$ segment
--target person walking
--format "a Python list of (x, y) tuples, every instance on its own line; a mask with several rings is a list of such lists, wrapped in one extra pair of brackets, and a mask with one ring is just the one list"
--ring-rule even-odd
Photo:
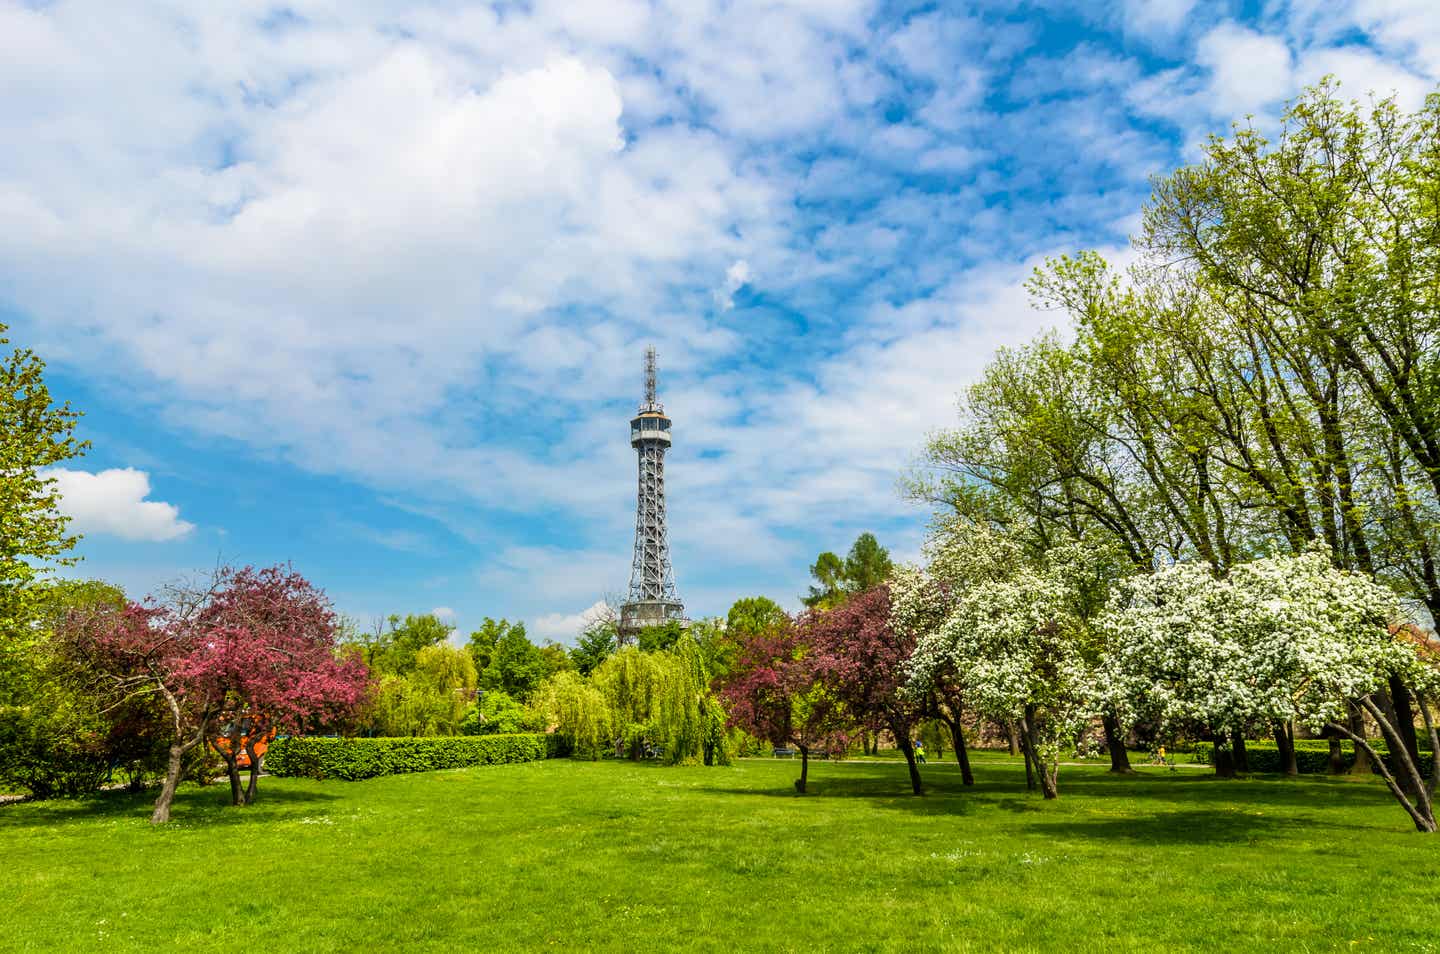
[(916, 740), (914, 747), (915, 754), (917, 762), (924, 765), (926, 762), (923, 741), (919, 740)]

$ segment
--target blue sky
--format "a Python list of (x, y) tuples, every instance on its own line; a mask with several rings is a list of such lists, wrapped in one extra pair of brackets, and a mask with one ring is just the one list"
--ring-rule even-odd
[(1020, 282), (1045, 255), (1093, 247), (1124, 260), (1150, 177), (1194, 157), (1198, 143), (1249, 113), (1263, 126), (1301, 86), (1333, 73), (1352, 96), (1394, 92), (1412, 108), (1440, 81), (1440, 31), (1431, 0), (1235, 3), (1194, 0), (915, 4), (825, 0), (672, 3), (642, 0), (469, 4), (448, 0), (200, 3), (0, 2), (0, 320), (49, 361), (52, 390), (87, 413), (81, 429), (94, 449), (58, 476), (83, 541), (81, 574), (118, 581), (134, 595), (217, 561), (296, 564), (355, 618), (444, 608), (464, 633), (486, 615), (524, 619), (542, 637), (572, 639), (584, 611), (627, 585), (636, 462), (626, 440), (647, 342), (660, 349), (661, 395), (676, 423), (668, 471), (672, 549), (680, 591), (693, 614), (721, 614), (735, 597), (763, 592), (793, 606), (814, 555), (872, 529), (899, 557), (916, 553), (927, 514), (897, 497), (894, 483), (929, 431), (954, 421), (954, 398), (998, 347), (1025, 340), (1058, 319), (1030, 309)]

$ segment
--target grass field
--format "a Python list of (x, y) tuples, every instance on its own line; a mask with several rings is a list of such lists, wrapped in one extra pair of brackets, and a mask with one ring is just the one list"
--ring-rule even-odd
[(1062, 798), (1049, 804), (1025, 792), (1020, 761), (985, 752), (977, 761), (977, 786), (964, 790), (953, 763), (926, 766), (927, 796), (907, 796), (903, 765), (861, 760), (812, 766), (812, 795), (794, 795), (795, 762), (759, 760), (713, 769), (557, 761), (383, 778), (359, 783), (266, 779), (255, 807), (230, 810), (219, 787), (183, 790), (170, 827), (150, 829), (147, 798), (125, 795), (0, 807), (0, 950), (234, 950), (239, 951), (604, 949), (797, 950), (1440, 950), (1440, 839), (1420, 835), (1373, 780), (1259, 777), (1226, 783), (1199, 771), (1147, 769), (1135, 778), (1110, 778), (1100, 765), (1062, 769)]

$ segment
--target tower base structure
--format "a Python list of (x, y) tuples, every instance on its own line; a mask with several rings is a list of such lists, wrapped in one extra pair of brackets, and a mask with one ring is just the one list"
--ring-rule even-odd
[(679, 601), (661, 600), (626, 601), (621, 607), (619, 630), (621, 637), (633, 636), (645, 628), (664, 625), (673, 621), (686, 625), (689, 621), (685, 619), (683, 606)]

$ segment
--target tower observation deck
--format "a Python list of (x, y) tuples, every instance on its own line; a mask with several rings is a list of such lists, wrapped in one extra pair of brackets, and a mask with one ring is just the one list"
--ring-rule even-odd
[(649, 347), (645, 354), (645, 392), (637, 414), (631, 421), (631, 443), (638, 455), (638, 485), (635, 542), (628, 596), (621, 608), (620, 630), (623, 635), (633, 634), (645, 627), (683, 620), (684, 609), (676, 590), (668, 546), (664, 475), (664, 456), (671, 444), (671, 423), (657, 397), (655, 348)]

